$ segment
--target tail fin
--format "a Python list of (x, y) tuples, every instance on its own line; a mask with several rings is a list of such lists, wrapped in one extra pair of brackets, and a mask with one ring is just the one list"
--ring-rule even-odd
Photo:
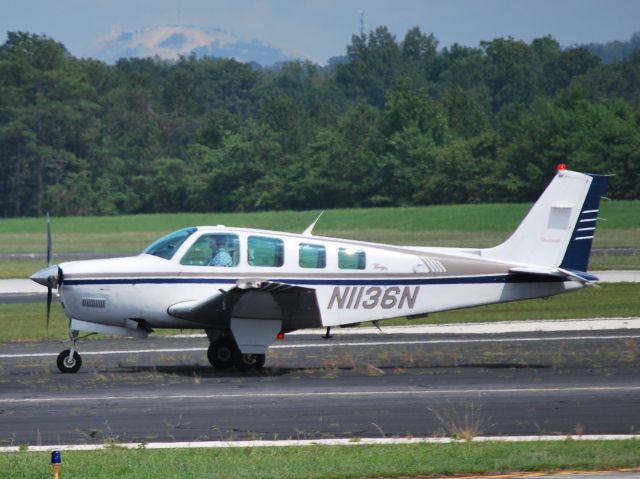
[(521, 264), (563, 269), (568, 271), (587, 272), (588, 264), (598, 216), (600, 199), (606, 192), (609, 177), (599, 175), (579, 173), (567, 170), (560, 170), (510, 238), (499, 246), (483, 250), (482, 255), (494, 259)]

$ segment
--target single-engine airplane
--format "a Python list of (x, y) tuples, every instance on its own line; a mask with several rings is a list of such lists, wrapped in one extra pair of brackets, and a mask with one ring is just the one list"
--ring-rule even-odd
[(155, 328), (204, 329), (210, 341), (207, 357), (215, 369), (259, 370), (264, 365), (267, 348), (286, 333), (305, 328), (328, 328), (397, 317), (420, 315), (447, 310), (554, 295), (582, 288), (599, 280), (587, 271), (601, 199), (607, 189), (608, 177), (581, 173), (559, 167), (556, 175), (513, 234), (503, 244), (485, 249), (397, 246), (318, 236), (311, 234), (317, 220), (301, 234), (219, 226), (190, 227), (170, 233), (151, 244), (138, 256), (51, 264), (51, 237), (49, 229), (49, 266), (32, 275), (31, 279), (49, 288), (49, 309), (52, 289), (58, 289), (61, 305), (69, 321), (71, 347), (61, 352), (56, 363), (62, 373), (76, 373), (82, 365), (78, 349), (79, 331), (145, 337)]

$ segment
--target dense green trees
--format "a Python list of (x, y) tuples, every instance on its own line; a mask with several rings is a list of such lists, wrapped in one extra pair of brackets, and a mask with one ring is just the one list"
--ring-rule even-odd
[(640, 199), (640, 50), (619, 61), (603, 64), (584, 48), (563, 49), (549, 36), (526, 43), (508, 37), (481, 43), (477, 49), (455, 45), (438, 51), (437, 38), (413, 28), (399, 41), (383, 26), (369, 33), (354, 36), (344, 59), (324, 69), (309, 63), (291, 62), (274, 69), (259, 69), (231, 60), (188, 57), (171, 63), (155, 59), (123, 59), (113, 66), (71, 56), (62, 45), (48, 38), (21, 32), (9, 33), (0, 51), (0, 213), (5, 216), (38, 215), (50, 210), (57, 215), (192, 211), (223, 211), (290, 208), (295, 209), (498, 201), (532, 201), (560, 161), (575, 169), (613, 174), (610, 197)]

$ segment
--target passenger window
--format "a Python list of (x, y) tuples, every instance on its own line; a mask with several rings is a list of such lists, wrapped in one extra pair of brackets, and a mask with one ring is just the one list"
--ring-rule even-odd
[(284, 244), (282, 240), (276, 238), (272, 238), (255, 236), (248, 237), (248, 262), (250, 266), (269, 267), (279, 267), (283, 265), (284, 261)]
[(205, 234), (198, 239), (185, 254), (180, 262), (183, 265), (230, 267), (237, 267), (239, 260), (239, 240), (237, 236), (232, 234)]
[(324, 246), (311, 244), (301, 243), (299, 246), (299, 266), (305, 268), (326, 268), (326, 252)]
[(338, 265), (340, 269), (356, 269), (361, 270), (365, 269), (366, 265), (366, 259), (365, 252), (361, 250), (356, 250), (352, 248), (339, 248)]

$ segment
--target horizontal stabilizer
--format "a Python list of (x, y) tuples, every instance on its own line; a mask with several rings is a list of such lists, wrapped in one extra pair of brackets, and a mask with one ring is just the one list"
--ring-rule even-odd
[(517, 267), (509, 269), (510, 274), (522, 274), (557, 277), (575, 281), (585, 284), (591, 284), (599, 281), (599, 278), (586, 272), (575, 271), (571, 271), (561, 268), (531, 267)]

